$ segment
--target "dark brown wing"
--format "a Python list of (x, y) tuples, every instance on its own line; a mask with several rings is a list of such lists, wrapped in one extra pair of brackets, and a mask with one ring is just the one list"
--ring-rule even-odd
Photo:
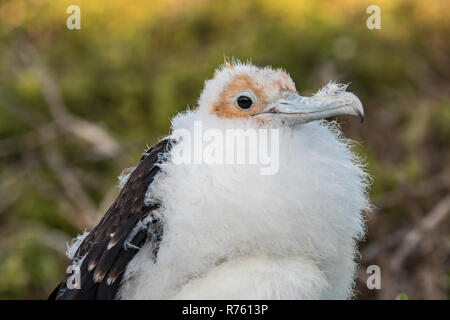
[(131, 174), (116, 200), (98, 224), (82, 242), (75, 255), (73, 261), (83, 261), (79, 265), (80, 289), (68, 289), (67, 281), (71, 274), (66, 275), (66, 277), (50, 296), (49, 299), (113, 299), (119, 289), (122, 277), (129, 262), (145, 242), (154, 242), (154, 259), (156, 259), (157, 250), (162, 234), (162, 225), (159, 217), (154, 214), (154, 210), (159, 207), (159, 203), (152, 203), (148, 205), (144, 204), (145, 194), (149, 186), (160, 169), (158, 164), (164, 161), (163, 157), (171, 148), (173, 141), (165, 138), (145, 153), (138, 165)]

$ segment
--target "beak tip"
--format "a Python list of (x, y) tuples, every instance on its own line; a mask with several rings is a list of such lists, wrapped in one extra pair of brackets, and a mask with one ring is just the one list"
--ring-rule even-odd
[(357, 116), (361, 117), (360, 118), (361, 123), (363, 123), (365, 114), (364, 113), (363, 105), (358, 97), (352, 93), (349, 93), (352, 102), (351, 104)]

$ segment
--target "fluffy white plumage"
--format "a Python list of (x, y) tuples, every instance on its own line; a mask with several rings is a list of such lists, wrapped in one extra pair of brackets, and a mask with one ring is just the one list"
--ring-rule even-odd
[(86, 237), (88, 236), (89, 232), (84, 231), (83, 234), (77, 236), (76, 238), (72, 239), (70, 245), (67, 242), (66, 245), (67, 249), (66, 250), (66, 255), (69, 259), (73, 259), (79, 247)]
[[(261, 175), (259, 165), (233, 165), (183, 164), (175, 163), (176, 149), (185, 147), (183, 140), (174, 146), (148, 191), (149, 200), (157, 200), (162, 204), (159, 213), (164, 222), (164, 235), (160, 244), (156, 264), (152, 260), (149, 244), (143, 247), (129, 264), (118, 297), (124, 299), (345, 299), (351, 297), (357, 256), (356, 243), (364, 234), (363, 211), (370, 209), (366, 192), (368, 178), (359, 161), (350, 149), (350, 142), (343, 137), (337, 124), (333, 122), (317, 121), (303, 124), (280, 127), (280, 139), (279, 172), (274, 175)], [(270, 128), (275, 124), (251, 119), (223, 119), (209, 113), (208, 108), (236, 75), (247, 74), (254, 77), (270, 96), (279, 94), (274, 86), (263, 82), (274, 75), (278, 80), (288, 82), (293, 88), (293, 81), (271, 69), (259, 69), (250, 65), (238, 64), (231, 68), (222, 68), (207, 85), (199, 100), (199, 108), (176, 116), (172, 122), (172, 130), (183, 128), (193, 132), (194, 121), (201, 120), (204, 129), (213, 128), (224, 132), (229, 128)]]
[[(293, 81), (285, 71), (234, 62), (218, 69), (212, 80), (206, 81), (197, 109), (180, 114), (173, 119), (171, 139), (176, 142), (168, 153), (162, 156), (159, 171), (145, 193), (145, 204), (159, 203), (160, 207), (133, 226), (123, 244), (125, 250), (132, 248), (140, 250), (128, 264), (118, 293), (112, 291), (111, 297), (126, 299), (345, 299), (351, 297), (357, 256), (356, 242), (364, 235), (363, 213), (370, 208), (366, 192), (369, 179), (360, 162), (351, 150), (351, 142), (342, 136), (339, 126), (334, 122), (312, 121), (341, 114), (364, 115), (360, 99), (346, 91), (346, 86), (330, 83), (310, 99), (298, 95)], [(279, 150), (277, 171), (271, 175), (261, 175), (261, 164), (193, 164), (179, 163), (181, 152), (192, 147), (178, 129), (183, 129), (195, 136), (195, 123), (201, 121), (204, 130), (212, 129), (225, 137), (228, 129), (241, 129), (240, 134), (245, 135), (248, 129), (279, 129)], [(134, 236), (143, 229), (156, 230), (149, 227), (154, 219), (163, 223), (161, 242), (150, 241), (140, 249), (131, 243)], [(81, 266), (87, 255), (76, 255), (77, 250), (86, 240), (86, 232), (72, 241), (66, 255), (73, 260), (72, 265)], [(93, 276), (92, 291), (97, 281), (102, 281), (104, 269), (100, 266)], [(124, 187), (133, 168), (124, 170), (120, 178), (119, 187)], [(113, 232), (108, 238), (107, 252), (117, 244)], [(250, 106), (240, 105), (238, 99), (243, 95), (252, 100)], [(93, 237), (102, 243), (105, 231), (100, 228)], [(63, 287), (59, 297), (78, 297)], [(95, 268), (98, 262), (92, 256), (88, 264)], [(91, 296), (89, 289), (79, 297)], [(92, 248), (89, 243), (84, 246), (85, 251)], [(156, 263), (152, 254), (157, 251)], [(106, 254), (105, 259), (115, 258)]]

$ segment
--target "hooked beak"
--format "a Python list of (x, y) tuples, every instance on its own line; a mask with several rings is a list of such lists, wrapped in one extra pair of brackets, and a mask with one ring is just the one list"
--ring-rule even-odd
[(364, 112), (362, 104), (358, 97), (352, 93), (345, 91), (346, 86), (330, 83), (311, 97), (305, 97), (293, 92), (285, 92), (281, 98), (274, 102), (269, 104), (260, 112), (254, 114), (251, 116), (258, 116), (263, 118), (278, 119), (285, 120), (292, 123), (304, 123), (342, 115), (350, 115), (359, 116), (362, 122), (364, 118)]

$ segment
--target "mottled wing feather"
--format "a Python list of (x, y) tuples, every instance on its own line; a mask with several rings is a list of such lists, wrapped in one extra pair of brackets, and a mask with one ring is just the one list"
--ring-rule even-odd
[[(155, 260), (159, 241), (162, 235), (162, 227), (158, 217), (153, 212), (159, 207), (159, 203), (144, 204), (146, 191), (160, 169), (158, 165), (163, 161), (162, 156), (170, 151), (173, 141), (166, 138), (146, 152), (122, 189), (118, 197), (98, 224), (83, 241), (75, 254), (74, 261), (82, 261), (80, 267), (81, 289), (69, 289), (66, 285), (69, 273), (48, 299), (114, 299), (118, 290), (124, 273), (129, 262), (145, 242), (153, 242)], [(138, 228), (139, 223), (144, 228)]]

